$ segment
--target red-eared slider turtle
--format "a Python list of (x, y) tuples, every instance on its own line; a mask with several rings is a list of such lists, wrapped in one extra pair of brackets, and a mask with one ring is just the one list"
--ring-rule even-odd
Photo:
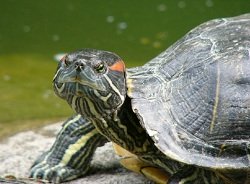
[[(129, 69), (125, 69), (122, 59), (114, 53), (91, 49), (85, 49), (67, 54), (59, 64), (53, 81), (54, 89), (57, 95), (68, 102), (71, 107), (79, 114), (66, 122), (61, 130), (53, 147), (39, 158), (31, 169), (31, 177), (47, 179), (51, 181), (58, 182), (70, 180), (86, 174), (89, 168), (89, 163), (96, 148), (107, 141), (113, 142), (137, 156), (142, 166), (137, 166), (146, 176), (158, 178), (157, 168), (166, 172), (166, 177), (161, 182), (172, 183), (212, 184), (225, 183), (250, 183), (250, 14), (236, 17), (212, 20), (201, 25), (191, 31), (169, 48), (143, 66)], [(150, 167), (147, 171), (143, 170), (144, 167)], [(123, 162), (129, 167), (129, 163)]]

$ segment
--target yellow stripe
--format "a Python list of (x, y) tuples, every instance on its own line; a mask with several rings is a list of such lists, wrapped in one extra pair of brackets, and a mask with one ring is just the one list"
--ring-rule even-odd
[(132, 92), (132, 88), (133, 86), (132, 81), (134, 80), (127, 78), (127, 92), (128, 96), (130, 96), (131, 98)]
[[(64, 132), (67, 127), (71, 125), (71, 123), (75, 123), (74, 122), (79, 120), (81, 117), (81, 115), (78, 115), (76, 116), (65, 124), (60, 132), (60, 133)], [(45, 157), (42, 162), (37, 165), (41, 165), (46, 164), (48, 159), (53, 152), (54, 151), (54, 147), (53, 146), (51, 150), (53, 151), (48, 152), (48, 153)], [(45, 169), (47, 168), (42, 167)]]
[(95, 128), (94, 130), (84, 135), (75, 142), (74, 144), (70, 145), (68, 149), (66, 150), (64, 155), (61, 161), (61, 164), (63, 164), (67, 165), (70, 160), (74, 154), (78, 152), (81, 148), (85, 146), (88, 140), (96, 134), (98, 134), (97, 130)]
[(213, 110), (212, 119), (210, 126), (210, 133), (212, 132), (214, 127), (215, 121), (217, 117), (217, 112), (219, 99), (220, 85), (220, 70), (219, 65), (218, 63), (217, 72), (217, 78), (216, 87), (215, 102)]
[(108, 76), (104, 75), (105, 78), (108, 82), (110, 86), (114, 91), (115, 92), (119, 95), (122, 102), (124, 102), (125, 98), (120, 92), (117, 88), (112, 82), (109, 78)]
[(72, 119), (67, 122), (63, 127), (63, 129), (59, 132), (64, 132), (66, 128), (72, 124), (73, 123), (77, 121), (81, 118), (81, 115), (79, 114)]

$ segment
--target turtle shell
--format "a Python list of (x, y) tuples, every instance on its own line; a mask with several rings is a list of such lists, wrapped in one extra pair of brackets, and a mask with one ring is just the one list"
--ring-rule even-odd
[(127, 70), (127, 75), (128, 95), (132, 100), (132, 107), (134, 112), (138, 115), (141, 124), (152, 138), (159, 150), (172, 159), (185, 163), (209, 168), (220, 169), (226, 168), (230, 169), (242, 169), (250, 167), (250, 14), (245, 14), (237, 17), (217, 19), (204, 23), (192, 30), (169, 48), (153, 59), (142, 67), (132, 68)]

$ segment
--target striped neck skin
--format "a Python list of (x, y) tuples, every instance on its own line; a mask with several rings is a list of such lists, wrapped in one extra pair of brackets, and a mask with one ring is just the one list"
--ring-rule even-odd
[(62, 59), (58, 66), (53, 82), (55, 92), (58, 96), (67, 101), (72, 108), (78, 113), (89, 119), (90, 119), (98, 123), (100, 120), (103, 123), (109, 119), (114, 117), (117, 112), (124, 102), (126, 96), (125, 73), (125, 67), (123, 62), (120, 57), (113, 53), (109, 52), (90, 49), (85, 49), (71, 53), (62, 58)]
[(152, 145), (154, 144), (146, 132), (140, 124), (138, 119), (131, 107), (131, 100), (126, 94), (125, 67), (120, 57), (112, 53), (104, 51), (86, 49), (66, 55), (59, 64), (53, 81), (54, 90), (57, 95), (68, 102), (71, 107), (78, 113), (87, 118), (93, 123), (98, 131), (108, 139), (116, 143), (126, 149), (136, 154), (149, 154), (158, 150)]

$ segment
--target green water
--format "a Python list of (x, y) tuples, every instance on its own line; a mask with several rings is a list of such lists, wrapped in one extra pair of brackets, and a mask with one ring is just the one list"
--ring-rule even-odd
[(127, 0), (76, 0), (72, 1), (66, 0), (57, 1), (45, 0), (41, 1), (21, 0), (6, 0), (1, 2), (0, 7), (0, 100), (0, 137), (8, 132), (13, 132), (23, 129), (19, 127), (33, 127), (48, 119), (65, 117), (72, 113), (67, 104), (54, 96), (51, 86), (51, 82), (56, 67), (56, 63), (53, 59), (54, 54), (58, 53), (65, 52), (87, 47), (108, 50), (115, 52), (121, 56), (129, 67), (143, 64), (170, 45), (192, 28), (203, 22), (214, 18), (221, 17), (235, 16), (241, 14), (250, 12), (250, 1), (248, 0), (174, 0), (147, 0), (143, 1)]

